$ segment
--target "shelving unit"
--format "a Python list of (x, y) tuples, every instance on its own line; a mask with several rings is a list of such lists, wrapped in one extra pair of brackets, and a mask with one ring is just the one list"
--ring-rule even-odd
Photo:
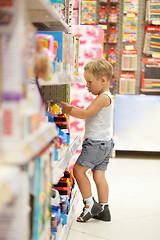
[[(0, 166), (0, 197), (1, 195), (0, 204), (0, 238), (3, 239), (8, 239), (15, 238), (19, 240), (22, 239), (29, 239), (29, 227), (28, 223), (29, 213), (28, 209), (29, 193), (29, 186), (27, 181), (27, 173), (16, 166)], [(19, 209), (23, 209), (23, 211), (19, 211)], [(7, 219), (7, 223), (6, 225), (6, 221)]]
[(75, 189), (74, 194), (72, 194), (72, 202), (70, 204), (70, 210), (69, 214), (67, 218), (67, 224), (59, 227), (61, 228), (59, 230), (58, 228), (58, 232), (57, 236), (58, 240), (66, 240), (69, 232), (69, 230), (71, 226), (74, 216), (76, 210), (77, 204), (78, 203), (80, 194), (78, 189)]
[[(42, 121), (33, 132), (29, 129), (23, 129), (24, 139), (20, 137), (18, 141), (11, 141), (7, 144), (7, 137), (2, 145), (2, 151), (0, 151), (0, 175), (0, 192), (1, 196), (0, 203), (0, 223), (3, 223), (4, 216), (7, 216), (8, 220), (14, 222), (13, 229), (3, 229), (4, 224), (0, 224), (0, 238), (12, 235), (13, 239), (16, 233), (16, 239), (19, 240), (21, 239), (28, 240), (31, 233), (33, 239), (50, 239), (50, 215), (49, 204), (50, 194), (49, 189), (52, 185), (57, 183), (67, 168), (73, 155), (76, 151), (81, 141), (80, 137), (76, 137), (74, 141), (69, 146), (62, 149), (61, 158), (54, 162), (54, 139), (58, 136), (55, 123), (45, 122), (44, 115), (38, 117)], [(52, 5), (43, 0), (29, 0), (25, 1), (15, 0), (14, 2), (15, 6), (11, 9), (17, 22), (22, 25), (18, 25), (18, 31), (15, 33), (16, 37), (14, 44), (18, 38), (18, 35), (25, 34), (25, 28), (28, 23), (32, 23), (38, 30), (42, 30), (70, 32), (71, 24), (71, 16), (68, 17), (67, 23), (62, 19)], [(52, 75), (52, 79), (47, 82), (39, 78), (39, 85), (44, 91), (48, 88), (54, 90), (54, 94), (58, 89), (58, 94), (61, 100), (69, 99), (69, 84), (79, 82), (79, 78), (69, 73), (57, 73)], [(70, 210), (66, 226), (62, 228), (62, 234), (60, 231), (60, 237), (63, 233), (63, 239), (66, 238), (73, 218), (74, 210), (78, 200), (78, 189), (73, 188)], [(23, 124), (28, 124), (30, 120), (37, 112), (32, 109), (27, 109), (27, 103), (22, 106), (24, 112), (29, 115), (24, 115)], [(21, 69), (19, 70), (25, 62), (21, 65), (16, 64), (20, 84), (27, 84), (21, 75)], [(16, 104), (16, 111), (21, 103), (21, 99), (12, 99)], [(33, 218), (32, 226), (34, 225), (35, 229), (31, 229), (29, 223), (30, 213)], [(15, 31), (14, 26), (17, 26), (15, 21), (13, 27), (8, 29), (11, 35)], [(27, 87), (24, 92), (19, 88), (19, 92), (26, 97)], [(70, 1), (65, 1), (69, 4), (68, 8), (71, 12), (71, 6)], [(21, 53), (15, 59), (20, 62)], [(7, 99), (6, 102), (9, 107), (12, 102)], [(28, 49), (24, 47), (24, 55)], [(25, 40), (22, 35), (22, 43)], [(22, 22), (18, 20), (19, 15)], [(18, 54), (22, 50), (19, 48)], [(25, 6), (25, 15), (23, 10)], [(14, 12), (18, 7), (18, 11)], [(29, 124), (26, 128), (30, 128)], [(44, 109), (39, 106), (39, 109)], [(10, 204), (11, 208), (7, 205)], [(3, 34), (2, 28), (0, 28)], [(35, 102), (37, 100), (36, 95)]]
[(81, 142), (81, 138), (79, 136), (77, 137), (76, 137), (72, 143), (67, 147), (64, 153), (64, 156), (56, 162), (56, 161), (54, 162), (53, 167), (53, 175), (52, 173), (53, 179), (52, 177), (53, 181), (53, 184), (57, 184), (59, 180), (63, 175), (63, 173), (69, 164), (70, 160), (75, 153)]
[(55, 9), (48, 4), (43, 0), (27, 0), (27, 10), (29, 21), (35, 24), (36, 27), (41, 30), (59, 31), (63, 31), (67, 32), (69, 31), (69, 27), (68, 26), (60, 17), (57, 13)]
[(78, 82), (80, 82), (80, 81), (79, 77), (75, 76), (70, 76), (72, 75), (68, 73), (64, 74), (66, 73), (56, 73), (52, 75), (52, 79), (48, 81), (42, 80), (44, 79), (39, 78), (39, 82), (40, 86), (50, 86), (57, 85), (70, 84)]
[[(6, 163), (23, 165), (28, 163), (29, 161), (30, 160), (34, 158), (57, 136), (57, 131), (55, 125), (48, 123), (43, 123), (34, 133), (28, 136), (22, 141), (18, 143), (16, 143), (8, 144), (6, 148), (6, 145), (5, 148), (1, 156), (2, 157), (0, 161), (1, 162)], [(16, 147), (19, 146), (18, 148)]]

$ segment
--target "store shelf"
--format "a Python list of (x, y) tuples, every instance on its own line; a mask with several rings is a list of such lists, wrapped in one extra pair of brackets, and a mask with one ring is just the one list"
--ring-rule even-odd
[(69, 213), (67, 217), (67, 224), (62, 227), (60, 234), (59, 234), (57, 239), (60, 240), (66, 240), (71, 226), (75, 213), (76, 209), (79, 199), (79, 190), (77, 189), (74, 196), (73, 197)]
[(47, 122), (41, 125), (39, 129), (38, 129), (32, 134), (26, 137), (23, 141), (10, 144), (4, 146), (1, 158), (1, 161), (6, 163), (17, 164), (22, 165), (20, 164), (25, 164), (28, 162), (40, 153), (57, 135), (57, 131), (55, 125)]
[(63, 157), (59, 160), (54, 162), (53, 166), (53, 170), (52, 175), (53, 184), (57, 184), (59, 180), (63, 175), (63, 174), (69, 163), (72, 157), (75, 153), (81, 142), (81, 140), (80, 136), (77, 136), (74, 140), (69, 146), (66, 151), (64, 157)]
[(2, 166), (4, 165), (0, 166), (0, 197), (1, 195), (0, 202), (0, 209), (7, 205), (11, 200), (12, 202), (13, 196), (17, 194), (17, 189), (19, 189), (20, 182), (21, 178), (21, 172), (19, 168), (17, 167)]
[(26, 3), (27, 3), (28, 17), (31, 22), (37, 24), (37, 26), (41, 27), (41, 30), (64, 31), (67, 32), (69, 31), (69, 27), (68, 26), (61, 18), (51, 4), (47, 4), (44, 0), (27, 0)]
[(76, 83), (80, 82), (80, 78), (76, 76), (71, 76), (71, 74), (67, 73), (66, 74), (62, 73), (56, 73), (52, 75), (52, 79), (47, 81), (44, 80), (40, 78), (39, 78), (38, 82), (39, 80), (39, 85), (42, 86), (60, 85), (67, 84)]

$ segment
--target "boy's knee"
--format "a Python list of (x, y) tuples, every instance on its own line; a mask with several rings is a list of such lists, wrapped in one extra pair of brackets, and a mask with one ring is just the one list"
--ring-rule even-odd
[(105, 179), (106, 181), (105, 176), (105, 175), (101, 173), (97, 173), (99, 174), (95, 173), (97, 174), (93, 173), (93, 179), (96, 184), (101, 184)]

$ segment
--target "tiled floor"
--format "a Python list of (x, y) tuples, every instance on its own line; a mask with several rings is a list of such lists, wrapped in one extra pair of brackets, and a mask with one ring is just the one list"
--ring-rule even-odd
[[(109, 204), (112, 216), (112, 222), (104, 222), (92, 219), (85, 223), (80, 223), (76, 222), (76, 216), (80, 214), (83, 206), (80, 199), (77, 209), (76, 215), (73, 221), (67, 240), (99, 240), (103, 239), (110, 240), (160, 240), (160, 156), (148, 155), (139, 156), (135, 155), (131, 157), (131, 155), (125, 156), (118, 156), (110, 160), (110, 163), (106, 174), (110, 188)], [(95, 187), (93, 187), (93, 194), (96, 199), (96, 194)]]

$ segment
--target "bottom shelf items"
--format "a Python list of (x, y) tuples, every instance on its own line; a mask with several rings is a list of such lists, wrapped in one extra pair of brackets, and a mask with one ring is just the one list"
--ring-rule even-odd
[(71, 144), (67, 147), (63, 157), (57, 161), (54, 161), (53, 166), (52, 178), (53, 184), (57, 184), (61, 176), (62, 178), (63, 174), (63, 173), (67, 167), (72, 157), (75, 153), (81, 142), (81, 140), (80, 136), (77, 136)]
[(57, 230), (58, 231), (53, 234), (52, 232), (51, 240), (66, 240), (72, 223), (74, 218), (75, 213), (77, 204), (78, 204), (80, 193), (77, 186), (74, 186), (74, 189), (72, 191), (72, 197), (70, 201), (71, 201), (70, 204), (70, 208), (68, 214), (66, 216), (66, 221), (65, 219), (66, 223), (65, 224), (60, 223), (57, 229)]

